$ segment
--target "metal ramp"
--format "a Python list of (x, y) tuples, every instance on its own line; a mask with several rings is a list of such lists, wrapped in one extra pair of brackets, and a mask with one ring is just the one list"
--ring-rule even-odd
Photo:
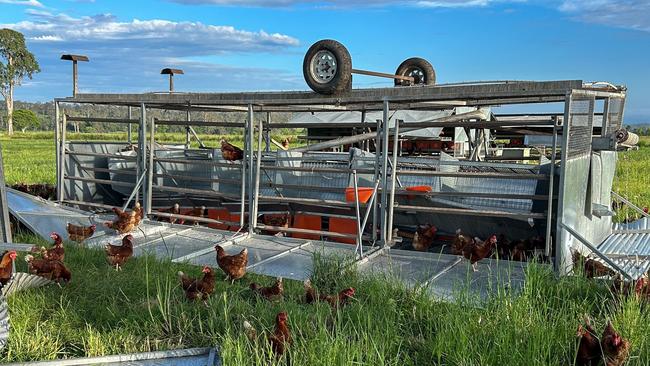
[(469, 263), (465, 258), (453, 255), (417, 252), (401, 250), (391, 250), (380, 253), (366, 261), (362, 260), (359, 266), (361, 271), (375, 273), (398, 279), (411, 288), (425, 288), (435, 298), (442, 300), (453, 300), (463, 293), (484, 300), (498, 289), (506, 288), (518, 292), (524, 285), (527, 263), (488, 259), (483, 260), (478, 263), (478, 271), (474, 273)]
[(596, 248), (603, 254), (609, 258), (625, 271), (628, 275), (634, 279), (638, 279), (650, 270), (650, 223), (647, 216), (633, 222), (613, 225), (613, 232)]
[[(177, 225), (144, 219), (137, 230), (133, 230), (135, 256), (150, 255), (176, 262), (187, 262), (197, 265), (217, 266), (214, 245), (219, 244), (229, 253), (235, 253), (246, 247), (249, 252), (249, 264), (247, 270), (252, 273), (302, 281), (312, 275), (314, 253), (353, 259), (355, 255), (355, 246), (347, 244), (234, 232), (203, 227)], [(478, 272), (473, 272), (467, 261), (461, 257), (442, 254), (374, 248), (364, 248), (365, 256), (356, 262), (359, 272), (387, 275), (400, 281), (409, 287), (425, 288), (436, 298), (451, 300), (463, 289), (483, 299), (497, 288), (509, 288), (516, 291), (523, 286), (526, 263), (490, 260), (480, 261)], [(97, 231), (93, 237), (86, 240), (84, 246), (102, 248), (106, 243), (119, 244), (123, 236), (102, 227), (101, 223), (113, 217), (107, 214), (93, 214), (66, 207), (19, 192), (8, 190), (9, 211), (34, 232), (47, 240), (51, 231), (66, 232), (65, 227), (67, 222), (87, 225), (91, 223), (97, 224)]]
[(5, 365), (9, 366), (27, 365), (32, 366), (61, 366), (84, 365), (123, 366), (220, 366), (221, 362), (216, 348), (194, 348), (190, 349), (184, 349), (141, 353), (125, 354), (96, 357), (69, 359), (23, 363), (11, 363)]

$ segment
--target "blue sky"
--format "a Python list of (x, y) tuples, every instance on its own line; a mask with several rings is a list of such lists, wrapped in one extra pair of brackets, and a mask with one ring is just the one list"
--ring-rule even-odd
[[(627, 123), (650, 122), (650, 0), (326, 0), (31, 0), (0, 0), (0, 26), (23, 31), (43, 70), (15, 93), (18, 100), (43, 101), (70, 94), (70, 65), (58, 59), (61, 53), (87, 54), (92, 62), (80, 65), (80, 91), (85, 92), (141, 92), (166, 90), (167, 80), (158, 73), (162, 67), (180, 67), (187, 73), (175, 80), (178, 91), (307, 90), (301, 69), (304, 52), (315, 41), (325, 38), (338, 39), (350, 50), (355, 68), (392, 72), (406, 58), (416, 56), (427, 58), (436, 68), (439, 82), (516, 79), (523, 80), (580, 79), (587, 81), (607, 81), (628, 86)], [(354, 87), (374, 87), (391, 85), (389, 80), (355, 76)]]

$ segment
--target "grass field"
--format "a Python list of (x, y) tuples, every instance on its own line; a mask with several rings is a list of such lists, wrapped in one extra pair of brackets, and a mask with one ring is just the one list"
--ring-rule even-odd
[[(643, 306), (635, 299), (615, 301), (604, 283), (586, 280), (579, 276), (557, 278), (550, 270), (533, 265), (528, 269), (526, 286), (519, 295), (513, 297), (506, 288), (497, 291), (485, 302), (479, 304), (459, 285), (459, 300), (453, 303), (433, 301), (423, 291), (409, 290), (390, 278), (365, 278), (351, 270), (339, 276), (340, 261), (317, 258), (313, 280), (320, 289), (328, 292), (351, 286), (357, 289), (356, 301), (336, 313), (325, 304), (307, 305), (302, 303), (302, 283), (287, 281), (284, 302), (271, 303), (257, 298), (247, 288), (251, 280), (269, 284), (270, 279), (250, 274), (232, 286), (221, 280), (207, 306), (187, 302), (178, 286), (176, 271), (181, 270), (197, 276), (200, 269), (189, 265), (160, 261), (152, 257), (133, 258), (120, 273), (109, 267), (102, 252), (67, 245), (66, 264), (73, 270), (73, 281), (62, 288), (51, 286), (19, 293), (9, 299), (12, 329), (9, 345), (0, 355), (0, 362), (37, 360), (202, 346), (219, 346), (226, 365), (510, 365), (571, 365), (575, 356), (577, 327), (585, 313), (590, 315), (600, 332), (608, 318), (632, 345), (630, 365), (648, 365), (650, 360), (650, 306)], [(1, 138), (8, 182), (54, 182), (52, 140), (26, 135), (10, 139)], [(650, 204), (647, 172), (650, 161), (649, 140), (644, 140), (640, 150), (621, 154), (616, 184), (617, 190), (642, 206)], [(242, 322), (247, 319), (261, 332), (272, 330), (275, 313), (287, 310), (294, 341), (287, 356), (279, 360), (270, 356), (268, 344), (262, 339), (253, 344), (243, 335)], [(15, 240), (43, 245), (43, 240), (22, 234)], [(21, 258), (18, 264), (23, 271), (25, 265)]]
[[(43, 132), (33, 132), (31, 133), (17, 133), (10, 138), (4, 134), (0, 134), (5, 170), (5, 179), (7, 184), (26, 183), (54, 183), (56, 175), (55, 168), (55, 147), (53, 133)], [(67, 133), (67, 139), (81, 141), (127, 141), (127, 133), (96, 134), (76, 133)], [(204, 144), (215, 147), (220, 146), (220, 141), (223, 136), (230, 142), (241, 147), (243, 143), (243, 135), (199, 135)], [(176, 143), (185, 143), (185, 135), (176, 133), (157, 133), (157, 142)], [(277, 141), (282, 141), (285, 137), (296, 143), (298, 138), (294, 135), (271, 136)], [(193, 139), (192, 146), (197, 147), (198, 143)]]
[[(12, 329), (8, 350), (2, 354), (1, 361), (22, 361), (200, 346), (219, 346), (226, 365), (268, 365), (272, 364), (319, 365), (571, 365), (575, 354), (575, 334), (578, 323), (584, 314), (592, 316), (600, 331), (608, 318), (633, 343), (630, 365), (645, 365), (650, 358), (650, 310), (632, 299), (620, 303), (612, 299), (605, 286), (578, 277), (556, 278), (551, 271), (536, 267), (529, 269), (527, 285), (519, 296), (513, 297), (504, 288), (479, 307), (459, 289), (461, 300), (452, 304), (433, 301), (422, 291), (408, 290), (388, 278), (366, 279), (350, 270), (342, 276), (338, 272), (340, 262), (324, 259), (318, 260), (313, 280), (324, 292), (354, 286), (357, 290), (356, 301), (335, 313), (327, 304), (309, 305), (302, 303), (302, 283), (286, 281), (284, 302), (272, 303), (254, 296), (246, 286), (253, 280), (267, 284), (271, 280), (250, 274), (232, 286), (219, 273), (217, 289), (206, 306), (200, 303), (188, 303), (178, 285), (176, 273), (179, 269), (196, 276), (200, 270), (192, 266), (159, 261), (151, 257), (132, 258), (121, 272), (116, 272), (107, 264), (101, 251), (74, 248), (71, 244), (66, 250), (66, 263), (73, 271), (73, 281), (62, 288), (51, 286), (19, 293), (10, 298)], [(278, 311), (287, 311), (294, 341), (287, 356), (276, 361), (263, 337), (254, 344), (247, 339), (242, 329), (243, 319), (249, 320), (261, 333), (272, 329), (274, 316)], [(45, 244), (40, 239), (20, 236), (19, 240)]]

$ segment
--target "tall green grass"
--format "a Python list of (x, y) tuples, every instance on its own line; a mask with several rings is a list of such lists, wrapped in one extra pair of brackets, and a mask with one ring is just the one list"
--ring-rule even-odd
[[(619, 153), (618, 158), (616, 175), (614, 181), (614, 190), (621, 194), (632, 202), (641, 207), (650, 207), (650, 137), (641, 137), (638, 150), (633, 150)], [(639, 213), (625, 206), (618, 211), (616, 217), (617, 221), (632, 220), (640, 217)]]
[[(25, 133), (17, 133), (10, 137), (0, 133), (0, 143), (3, 153), (6, 183), (10, 185), (21, 183), (31, 184), (36, 183), (47, 183), (52, 184), (56, 181), (55, 160), (55, 149), (54, 136), (52, 132), (29, 132)], [(127, 133), (67, 133), (67, 141), (127, 141)], [(216, 148), (220, 148), (220, 141), (223, 137), (235, 145), (243, 147), (243, 135), (198, 135), (205, 145)], [(185, 144), (185, 134), (177, 133), (156, 133), (156, 141), (162, 143), (170, 143)], [(288, 137), (294, 146), (299, 143), (296, 135), (273, 135), (274, 139), (279, 142)], [(197, 148), (199, 143), (192, 138), (192, 147)], [(133, 133), (133, 141), (137, 140), (136, 132)]]
[[(67, 245), (66, 262), (73, 272), (72, 282), (62, 288), (51, 286), (20, 292), (9, 299), (12, 327), (8, 349), (1, 354), (0, 361), (24, 361), (218, 345), (226, 365), (521, 365), (569, 365), (573, 362), (576, 346), (575, 332), (584, 314), (590, 314), (599, 330), (609, 318), (632, 344), (630, 365), (647, 365), (650, 359), (650, 310), (633, 299), (616, 302), (603, 284), (578, 277), (557, 278), (549, 269), (532, 265), (527, 272), (527, 281), (520, 294), (514, 295), (506, 288), (499, 289), (484, 302), (478, 302), (464, 291), (466, 283), (458, 283), (459, 296), (457, 301), (447, 303), (434, 300), (423, 290), (408, 289), (390, 277), (361, 274), (330, 257), (316, 257), (313, 279), (317, 287), (325, 292), (352, 286), (357, 290), (356, 300), (337, 312), (324, 303), (309, 305), (302, 303), (303, 283), (286, 280), (284, 301), (272, 303), (253, 295), (247, 287), (251, 280), (268, 284), (273, 280), (250, 274), (232, 286), (219, 275), (216, 290), (207, 305), (187, 302), (178, 285), (176, 273), (180, 269), (192, 275), (199, 275), (199, 267), (172, 263), (145, 256), (131, 259), (119, 273), (106, 264), (103, 252)], [(263, 336), (256, 342), (249, 341), (242, 330), (242, 320), (248, 320), (261, 333), (272, 332), (275, 313), (287, 310), (294, 341), (287, 355), (278, 359), (270, 355), (270, 347)], [(40, 239), (22, 236), (18, 240), (44, 244)]]

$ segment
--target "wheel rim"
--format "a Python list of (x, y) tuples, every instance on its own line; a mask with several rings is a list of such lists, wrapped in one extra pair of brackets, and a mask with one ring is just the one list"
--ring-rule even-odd
[(414, 84), (421, 84), (425, 83), (425, 74), (423, 70), (419, 68), (412, 68), (408, 69), (405, 76), (413, 77), (414, 79), (413, 85)]
[(327, 50), (319, 50), (314, 56), (311, 60), (310, 65), (310, 71), (313, 79), (318, 83), (325, 84), (329, 82), (334, 78), (337, 73), (338, 66), (336, 58), (333, 53)]

